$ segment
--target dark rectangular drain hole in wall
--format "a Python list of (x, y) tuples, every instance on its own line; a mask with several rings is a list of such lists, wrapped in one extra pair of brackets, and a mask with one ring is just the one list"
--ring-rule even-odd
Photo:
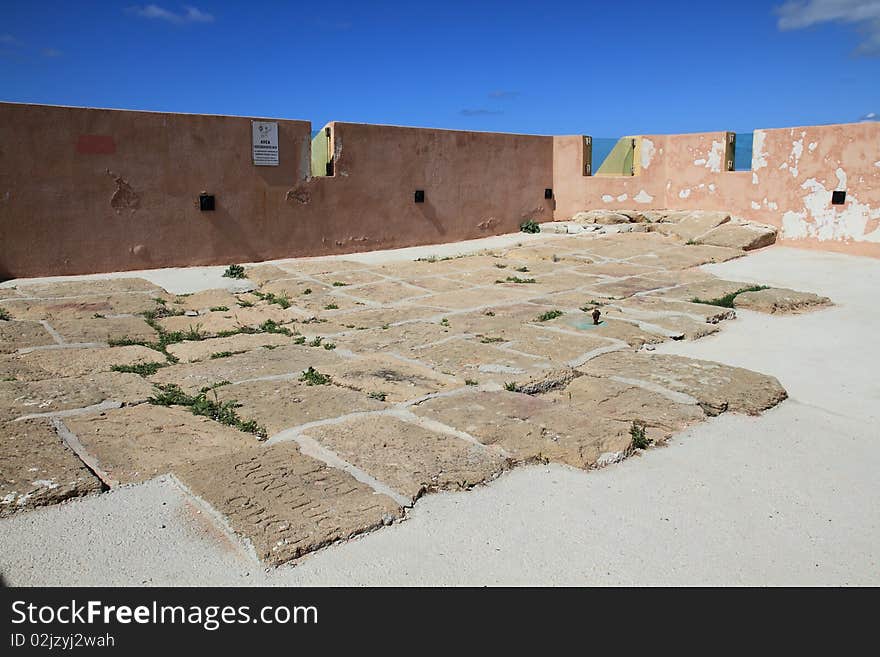
[(834, 205), (842, 205), (845, 203), (846, 195), (846, 191), (832, 191), (832, 198), (831, 203)]
[(414, 194), (414, 199), (415, 203), (424, 203), (425, 199), (425, 194), (424, 190), (416, 190)]
[(544, 198), (547, 199), (552, 199), (553, 197), (553, 192), (552, 188), (546, 188), (544, 191)]
[(199, 208), (202, 212), (215, 210), (215, 199), (214, 195), (204, 194), (199, 195)]

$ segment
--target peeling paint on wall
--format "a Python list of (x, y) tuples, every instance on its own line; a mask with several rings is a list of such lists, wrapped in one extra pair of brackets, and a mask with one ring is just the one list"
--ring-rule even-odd
[(685, 188), (687, 189), (682, 189), (679, 193), (679, 198), (685, 199), (689, 197), (691, 192), (691, 188)]
[(622, 202), (627, 200), (628, 197), (629, 196), (625, 193), (618, 196), (617, 199), (618, 202)]
[(606, 194), (601, 197), (603, 202), (608, 203), (612, 202), (614, 199), (614, 197), (610, 195)]
[(655, 148), (653, 142), (646, 138), (641, 139), (641, 166), (645, 169), (649, 168), (655, 153)]
[(763, 149), (765, 148), (766, 132), (762, 130), (755, 130), (753, 134), (753, 143), (752, 170), (756, 171), (767, 166), (767, 152)]
[(638, 194), (633, 197), (634, 200), (639, 203), (649, 203), (653, 201), (654, 197), (649, 194), (644, 190), (641, 190)]
[[(860, 203), (855, 196), (849, 196), (845, 205), (840, 207), (830, 205), (831, 190), (814, 178), (810, 178), (800, 186), (809, 192), (803, 197), (804, 212), (787, 211), (783, 216), (783, 238), (790, 239), (816, 238), (820, 241), (835, 240), (850, 240), (876, 242), (880, 243), (880, 208), (875, 209), (864, 203)], [(837, 171), (838, 184), (846, 182), (846, 173), (839, 167)]]
[(722, 168), (722, 163), (724, 155), (724, 143), (720, 141), (715, 141), (713, 140), (711, 149), (708, 155), (706, 166), (708, 168), (713, 172), (721, 172)]

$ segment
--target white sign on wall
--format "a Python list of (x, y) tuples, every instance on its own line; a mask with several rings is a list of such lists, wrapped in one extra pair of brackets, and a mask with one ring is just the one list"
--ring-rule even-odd
[(279, 166), (278, 130), (278, 124), (274, 122), (252, 121), (253, 164), (259, 166)]

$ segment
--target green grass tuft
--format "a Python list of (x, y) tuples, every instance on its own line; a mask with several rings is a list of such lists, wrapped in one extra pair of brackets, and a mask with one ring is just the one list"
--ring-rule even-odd
[(710, 299), (701, 299), (697, 297), (690, 298), (690, 302), (695, 303), (718, 306), (728, 308), (734, 308), (734, 299), (740, 294), (747, 292), (759, 291), (769, 289), (769, 286), (760, 285), (756, 285), (743, 288), (718, 298)]
[(222, 276), (230, 278), (241, 279), (245, 278), (245, 271), (243, 266), (236, 264), (231, 264), (226, 269)]
[(631, 425), (630, 432), (634, 447), (638, 449), (645, 449), (649, 447), (653, 441), (646, 436), (646, 426), (643, 422), (637, 421), (633, 421)]
[(556, 309), (542, 313), (542, 314), (537, 317), (537, 321), (542, 322), (550, 321), (563, 315), (564, 312)]
[(150, 362), (131, 365), (115, 365), (111, 367), (111, 371), (125, 373), (133, 373), (145, 377), (155, 374), (159, 369), (168, 365), (168, 363), (156, 362)]
[(531, 219), (530, 219), (520, 224), (520, 230), (521, 232), (533, 234), (540, 233), (540, 227), (538, 223)]
[(321, 385), (326, 385), (331, 383), (331, 376), (320, 373), (311, 366), (306, 370), (304, 371), (298, 381), (305, 382), (308, 386)]

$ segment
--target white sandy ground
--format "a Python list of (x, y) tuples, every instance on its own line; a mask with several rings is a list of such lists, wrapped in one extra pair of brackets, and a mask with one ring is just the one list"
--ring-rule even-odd
[(792, 397), (761, 417), (723, 415), (681, 434), (668, 445), (600, 471), (585, 472), (560, 466), (519, 467), (486, 487), (463, 493), (431, 495), (419, 501), (405, 522), (314, 554), (296, 565), (265, 572), (243, 546), (168, 477), (0, 522), (0, 571), (9, 584), (90, 585), (443, 585), (525, 584), (550, 585), (795, 585), (880, 584), (880, 430), (880, 353), (875, 332), (880, 323), (880, 261), (775, 247), (739, 260), (706, 268), (721, 276), (828, 294), (839, 305), (821, 312), (791, 317), (775, 317), (740, 311), (736, 320), (724, 323), (721, 333), (693, 343), (667, 343), (657, 350), (716, 360), (774, 374)]

